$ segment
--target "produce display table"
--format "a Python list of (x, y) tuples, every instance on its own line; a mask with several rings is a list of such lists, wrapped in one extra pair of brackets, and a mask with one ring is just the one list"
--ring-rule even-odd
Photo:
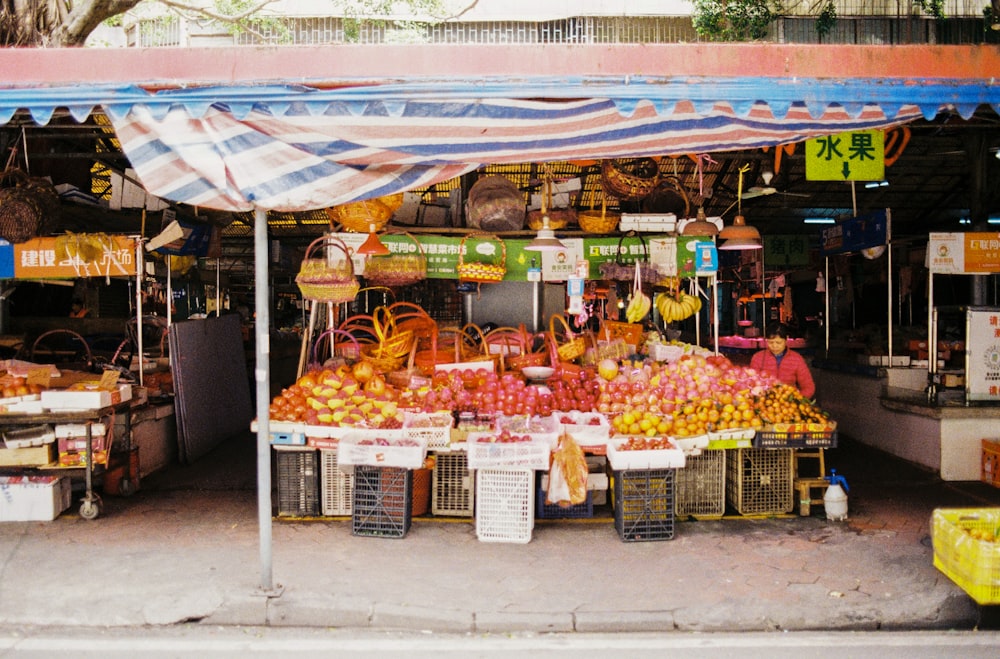
[[(86, 428), (86, 458), (85, 465), (81, 467), (67, 467), (56, 464), (8, 466), (0, 468), (5, 473), (23, 473), (26, 469), (37, 473), (64, 474), (75, 478), (82, 473), (85, 485), (85, 493), (79, 508), (79, 514), (83, 519), (94, 520), (100, 515), (102, 504), (100, 496), (95, 493), (93, 485), (95, 472), (92, 428), (93, 424), (112, 417), (116, 414), (123, 413), (125, 419), (124, 448), (127, 455), (131, 447), (131, 401), (125, 401), (117, 404), (90, 410), (56, 411), (34, 414), (0, 414), (0, 429), (45, 424), (83, 424)], [(134, 482), (135, 475), (127, 472), (120, 485), (121, 494), (131, 494), (135, 491)], [(126, 464), (131, 470), (131, 462), (126, 459)]]

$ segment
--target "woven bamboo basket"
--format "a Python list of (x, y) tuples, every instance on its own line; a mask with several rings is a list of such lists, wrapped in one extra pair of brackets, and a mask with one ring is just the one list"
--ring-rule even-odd
[[(335, 328), (330, 328), (318, 335), (313, 345), (308, 370), (316, 370), (322, 368), (329, 360), (340, 358), (346, 363), (357, 361), (360, 357), (360, 344), (353, 335), (346, 331)], [(337, 340), (338, 335), (347, 340), (338, 345)]]
[(640, 158), (636, 159), (613, 159), (601, 161), (601, 182), (604, 192), (619, 199), (632, 200), (642, 199), (651, 193), (660, 182), (659, 164), (651, 158)]
[(530, 210), (527, 215), (527, 224), (529, 228), (536, 231), (544, 228), (546, 216), (548, 219), (548, 228), (555, 230), (560, 229), (577, 222), (577, 214), (575, 209), (571, 207), (561, 208), (553, 208), (552, 181), (546, 177), (541, 197), (541, 210)]
[(391, 195), (374, 199), (362, 200), (336, 206), (326, 209), (331, 225), (338, 225), (348, 232), (368, 233), (373, 230), (378, 231), (384, 227), (401, 204), (403, 199), (402, 192), (395, 195)]
[[(586, 341), (584, 337), (573, 332), (562, 314), (558, 313), (551, 316), (549, 327), (549, 333), (559, 360), (563, 362), (571, 362), (583, 355), (586, 350)], [(561, 330), (556, 327), (561, 324)]]
[(426, 346), (414, 352), (412, 362), (415, 370), (422, 375), (431, 377), (438, 365), (464, 362), (466, 355), (463, 349), (462, 330), (457, 327), (436, 327), (427, 340)]
[(26, 173), (16, 168), (9, 168), (0, 175), (0, 237), (12, 243), (21, 243), (39, 235), (43, 223), (44, 215), (42, 197), (31, 183)]
[(461, 330), (466, 356), (463, 361), (472, 362), (492, 362), (495, 373), (503, 373), (505, 365), (505, 360), (502, 352), (492, 353), (485, 335), (480, 327), (473, 323), (467, 323)]
[(620, 213), (607, 211), (606, 198), (602, 198), (601, 208), (599, 212), (593, 208), (581, 211), (577, 213), (577, 220), (581, 230), (587, 233), (600, 234), (605, 234), (614, 232), (621, 218)]
[(478, 179), (470, 188), (466, 205), (467, 226), (486, 231), (511, 231), (523, 229), (526, 220), (525, 199), (523, 194), (514, 183), (505, 177), (498, 175), (491, 175)]
[(308, 247), (296, 278), (296, 282), (304, 298), (315, 301), (334, 303), (342, 303), (352, 301), (360, 289), (360, 285), (354, 274), (353, 262), (346, 246), (342, 241), (334, 236), (323, 236), (313, 241)]
[(386, 373), (397, 370), (405, 363), (412, 348), (415, 339), (414, 332), (408, 329), (401, 330), (397, 327), (395, 318), (387, 307), (378, 307), (372, 312), (373, 330), (376, 336), (376, 342), (371, 344), (361, 344), (361, 351), (362, 358), (368, 361), (379, 371)]
[[(502, 281), (506, 273), (506, 244), (495, 235), (490, 233), (474, 232), (463, 237), (460, 246), (458, 262), (456, 269), (460, 281), (478, 283), (496, 283)], [(489, 256), (489, 250), (493, 249), (492, 262), (483, 262), (467, 261), (467, 254), (466, 243), (469, 238), (479, 239), (479, 244), (476, 248), (477, 253)], [(489, 247), (482, 248), (483, 244)]]
[(492, 354), (502, 354), (504, 369), (511, 371), (519, 371), (525, 367), (546, 365), (549, 360), (549, 353), (546, 348), (539, 352), (534, 352), (535, 337), (530, 335), (522, 324), (518, 327), (498, 327), (485, 334), (485, 340), (488, 351)]
[(426, 279), (427, 261), (423, 247), (413, 235), (406, 231), (390, 231), (385, 234), (400, 234), (408, 237), (415, 249), (408, 252), (397, 252), (382, 256), (370, 256), (365, 264), (364, 277), (370, 283), (383, 286), (396, 287), (411, 285)]

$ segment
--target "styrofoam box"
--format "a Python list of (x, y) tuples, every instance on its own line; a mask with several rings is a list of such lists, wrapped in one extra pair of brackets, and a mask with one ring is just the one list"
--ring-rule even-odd
[(685, 466), (685, 455), (682, 449), (628, 450), (618, 450), (619, 446), (628, 441), (629, 437), (612, 437), (608, 444), (607, 457), (612, 469), (617, 471), (638, 469), (640, 470), (666, 468), (681, 468)]
[(40, 425), (16, 429), (7, 430), (3, 432), (3, 438), (5, 446), (9, 449), (24, 448), (39, 446), (53, 442), (56, 436), (51, 425), (47, 424)]
[(131, 400), (132, 389), (130, 384), (119, 384), (114, 391), (102, 390), (96, 388), (85, 390), (48, 390), (41, 392), (41, 402), (43, 408), (53, 410), (83, 410), (100, 409)]
[[(80, 423), (72, 423), (68, 424), (56, 424), (54, 427), (55, 438), (85, 438), (87, 435), (87, 425)], [(99, 436), (103, 436), (106, 432), (106, 427), (104, 423), (91, 423), (91, 436), (95, 438)]]
[(65, 476), (21, 476), (0, 476), (0, 521), (52, 521), (69, 507), (71, 502), (71, 480)]
[(374, 439), (361, 433), (349, 433), (339, 440), (338, 458), (340, 465), (360, 465), (414, 469), (418, 469), (423, 466), (426, 456), (427, 448), (426, 441), (418, 438), (404, 440), (417, 442), (417, 446), (403, 445), (396, 444), (404, 439), (393, 438), (383, 435), (379, 437), (386, 442), (381, 444), (363, 444), (360, 442)]

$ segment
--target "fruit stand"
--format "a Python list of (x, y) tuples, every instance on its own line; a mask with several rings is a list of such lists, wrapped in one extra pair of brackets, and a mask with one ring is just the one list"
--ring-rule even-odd
[[(346, 355), (332, 351), (274, 397), (269, 408), (271, 441), (279, 461), (279, 501), (302, 501), (299, 489), (309, 487), (311, 507), (279, 511), (279, 516), (358, 515), (350, 506), (325, 506), (327, 500), (358, 502), (359, 477), (370, 487), (397, 487), (391, 477), (370, 478), (368, 468), (409, 470), (432, 465), (432, 517), (473, 517), (478, 538), (485, 542), (530, 542), (536, 520), (595, 516), (595, 498), (609, 505), (615, 528), (623, 541), (672, 539), (677, 518), (721, 518), (729, 508), (742, 515), (782, 515), (792, 512), (799, 478), (815, 487), (825, 476), (822, 460), (819, 474), (798, 474), (798, 452), (809, 458), (837, 445), (837, 424), (791, 387), (697, 346), (659, 339), (674, 350), (656, 352), (666, 359), (638, 355), (584, 365), (581, 356), (560, 358), (554, 330), (541, 336), (542, 346), (529, 348), (548, 354), (548, 370), (541, 373), (509, 367), (507, 359), (483, 360), (489, 350), (467, 334), (469, 344), (449, 347), (449, 361), (417, 369), (413, 360), (385, 371), (364, 355), (373, 353), (373, 341), (360, 334), (355, 337), (360, 349)], [(569, 441), (587, 456), (586, 499), (550, 500), (553, 457)], [(308, 473), (283, 477), (282, 465), (287, 453), (310, 455)], [(415, 355), (427, 350), (430, 337), (444, 337), (445, 330), (432, 325), (427, 333), (413, 332), (408, 349)], [(372, 533), (401, 538), (409, 528), (409, 515), (404, 505), (395, 533)], [(409, 502), (405, 473), (391, 501)], [(388, 325), (384, 309), (375, 315)]]

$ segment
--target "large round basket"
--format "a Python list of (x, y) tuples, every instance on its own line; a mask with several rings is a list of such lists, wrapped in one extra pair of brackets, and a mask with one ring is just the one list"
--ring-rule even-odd
[(308, 246), (297, 276), (296, 282), (304, 298), (315, 301), (331, 303), (341, 303), (353, 301), (361, 286), (354, 274), (353, 263), (346, 245), (338, 237), (326, 235), (316, 239)]
[(526, 208), (525, 197), (513, 182), (503, 176), (491, 175), (479, 179), (472, 186), (469, 192), (467, 203), (467, 220), (468, 226), (490, 232), (520, 230), (524, 228), (526, 216)]
[(44, 218), (43, 196), (23, 171), (12, 167), (0, 174), (0, 236), (12, 243), (21, 243), (39, 235)]
[(638, 158), (634, 159), (615, 159), (601, 161), (601, 183), (604, 192), (619, 199), (630, 200), (635, 200), (644, 198), (656, 188), (660, 180), (659, 165), (656, 161), (650, 158)]

